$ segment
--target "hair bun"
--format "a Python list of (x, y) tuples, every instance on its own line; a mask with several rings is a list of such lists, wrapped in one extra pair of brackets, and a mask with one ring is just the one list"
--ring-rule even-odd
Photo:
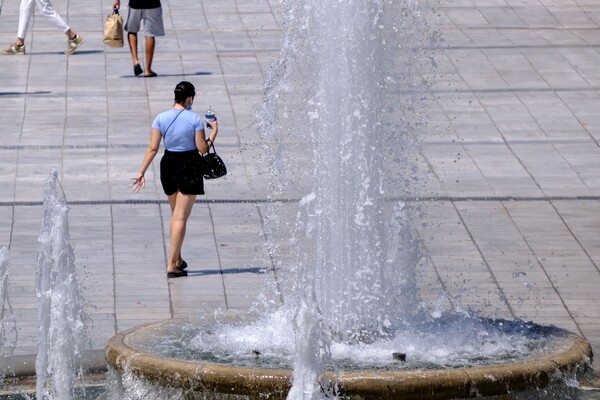
[(175, 98), (175, 103), (180, 103), (189, 97), (195, 97), (195, 89), (194, 85), (186, 81), (182, 81), (176, 85), (174, 90)]

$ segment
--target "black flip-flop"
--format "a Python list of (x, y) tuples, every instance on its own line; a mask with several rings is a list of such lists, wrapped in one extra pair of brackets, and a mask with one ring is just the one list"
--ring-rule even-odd
[(188, 275), (187, 271), (178, 271), (176, 272), (167, 272), (167, 278), (174, 278), (185, 277)]
[(182, 260), (181, 264), (177, 267), (181, 270), (185, 270), (188, 266), (185, 260)]
[(134, 67), (134, 73), (137, 77), (138, 76), (143, 73), (143, 69), (141, 68), (140, 64), (135, 64)]
[(145, 75), (143, 76), (146, 78), (157, 77), (158, 75), (154, 72), (149, 73), (151, 74)]

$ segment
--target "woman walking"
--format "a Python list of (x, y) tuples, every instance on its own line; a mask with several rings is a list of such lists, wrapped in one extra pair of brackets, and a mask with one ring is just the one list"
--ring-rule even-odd
[(174, 93), (175, 97), (173, 108), (159, 114), (152, 124), (150, 142), (137, 177), (133, 178), (132, 189), (136, 192), (145, 187), (145, 173), (158, 152), (161, 139), (163, 139), (165, 150), (160, 165), (160, 177), (163, 189), (168, 198), (171, 210), (170, 225), (170, 250), (167, 265), (167, 278), (173, 278), (187, 276), (187, 263), (181, 258), (181, 250), (186, 230), (186, 225), (197, 195), (204, 195), (200, 155), (207, 152), (218, 134), (218, 124), (216, 120), (206, 122), (212, 129), (209, 139), (205, 138), (204, 122), (198, 114), (190, 111), (195, 97), (195, 88), (190, 82), (182, 81), (175, 88)]

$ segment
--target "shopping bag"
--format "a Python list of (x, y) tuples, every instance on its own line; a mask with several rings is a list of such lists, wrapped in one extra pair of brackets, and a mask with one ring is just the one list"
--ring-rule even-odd
[(103, 40), (106, 45), (113, 47), (124, 47), (123, 34), (124, 31), (123, 26), (123, 20), (118, 11), (118, 9), (115, 9), (112, 14), (107, 16), (107, 18), (104, 29), (104, 38)]

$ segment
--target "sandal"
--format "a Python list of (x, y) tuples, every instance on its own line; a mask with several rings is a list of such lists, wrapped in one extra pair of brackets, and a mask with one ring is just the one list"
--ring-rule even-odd
[(141, 68), (140, 64), (135, 64), (134, 67), (134, 73), (137, 77), (138, 76), (143, 73), (143, 69)]
[(182, 260), (181, 264), (177, 267), (177, 268), (183, 271), (184, 270), (185, 270), (188, 266), (185, 260)]
[(185, 271), (181, 270), (183, 271), (171, 272), (167, 272), (167, 278), (174, 278), (185, 277), (188, 275), (187, 271)]

